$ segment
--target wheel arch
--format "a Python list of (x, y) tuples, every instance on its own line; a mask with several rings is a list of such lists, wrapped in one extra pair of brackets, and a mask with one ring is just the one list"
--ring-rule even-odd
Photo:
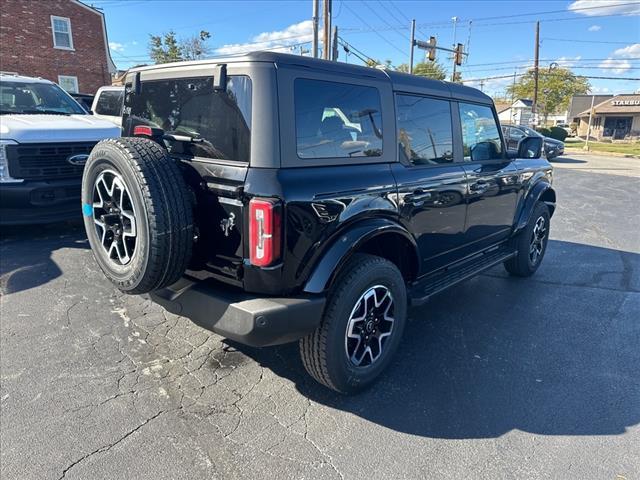
[(373, 219), (359, 222), (341, 234), (332, 244), (315, 266), (304, 287), (305, 293), (321, 293), (327, 290), (333, 282), (341, 269), (355, 253), (368, 253), (385, 258), (396, 265), (407, 282), (414, 280), (419, 274), (419, 258), (417, 245), (415, 240), (409, 232), (399, 224), (389, 219)]
[(524, 201), (523, 206), (520, 212), (514, 233), (517, 233), (523, 229), (528, 223), (534, 208), (537, 202), (541, 201), (545, 203), (549, 209), (550, 218), (553, 216), (556, 206), (556, 193), (550, 183), (545, 180), (539, 180), (534, 186), (530, 188)]

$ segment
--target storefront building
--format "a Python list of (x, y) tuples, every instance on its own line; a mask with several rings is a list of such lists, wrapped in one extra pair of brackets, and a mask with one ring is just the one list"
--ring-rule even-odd
[[(640, 95), (636, 94), (623, 94), (604, 101), (594, 106), (591, 122), (591, 132), (590, 136), (598, 140), (621, 140), (638, 141), (640, 138)], [(579, 114), (578, 136), (586, 136), (589, 124), (590, 108)]]

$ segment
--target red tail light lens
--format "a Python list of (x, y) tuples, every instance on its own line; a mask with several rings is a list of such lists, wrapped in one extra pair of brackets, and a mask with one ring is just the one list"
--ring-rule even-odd
[(139, 126), (135, 126), (133, 132), (134, 136), (141, 135), (152, 137), (153, 135), (153, 131), (151, 127), (149, 126), (141, 125), (137, 125)]
[(281, 222), (281, 211), (279, 202), (271, 199), (261, 199), (253, 198), (249, 204), (249, 236), (250, 258), (251, 264), (261, 267), (270, 265), (280, 258)]

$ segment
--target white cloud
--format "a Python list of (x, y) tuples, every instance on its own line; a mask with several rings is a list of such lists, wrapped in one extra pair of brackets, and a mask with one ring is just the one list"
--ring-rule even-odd
[(593, 25), (588, 28), (589, 33), (590, 32), (595, 32), (600, 31), (602, 27), (598, 25)]
[(599, 67), (608, 72), (612, 72), (617, 74), (621, 74), (627, 71), (632, 67), (629, 61), (625, 59), (615, 59), (610, 57), (599, 64)]
[(246, 53), (246, 52), (262, 50), (280, 51), (287, 50), (293, 45), (312, 40), (312, 20), (305, 21), (291, 25), (282, 30), (269, 32), (264, 32), (252, 37), (251, 41), (246, 43), (232, 44), (227, 44), (215, 50), (215, 53), (220, 55)]
[(635, 43), (637, 44), (632, 44), (622, 48), (617, 49), (613, 52), (613, 56), (616, 56), (625, 58), (636, 59), (640, 59), (640, 43)]
[(567, 57), (563, 56), (554, 61), (561, 67), (565, 68), (569, 68), (574, 66), (580, 61), (582, 57), (579, 55), (575, 57)]
[(592, 87), (590, 91), (593, 94), (605, 94), (610, 93), (610, 89), (607, 87), (600, 87), (594, 86), (596, 87)]
[(640, 2), (630, 2), (628, 1), (622, 2), (618, 0), (576, 0), (568, 6), (568, 9), (578, 14), (589, 16), (610, 15), (614, 15), (618, 14), (623, 15), (640, 15)]
[(116, 42), (109, 42), (109, 45), (110, 49), (116, 52), (122, 52), (124, 49), (124, 44)]

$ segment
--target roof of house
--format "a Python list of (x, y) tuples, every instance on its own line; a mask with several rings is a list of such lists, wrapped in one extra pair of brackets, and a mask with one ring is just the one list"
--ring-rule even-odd
[(494, 101), (494, 104), (497, 112), (500, 113), (507, 110), (511, 107), (511, 103), (510, 102), (498, 101)]
[(594, 105), (597, 105), (604, 101), (605, 101), (614, 97), (614, 95), (574, 95), (571, 100), (568, 112), (567, 119), (571, 120), (576, 117), (580, 116), (581, 112), (590, 108), (591, 104), (592, 97), (594, 97)]
[(514, 105), (519, 102), (523, 103), (526, 107), (532, 107), (533, 103), (534, 102), (530, 99), (526, 99), (520, 98), (514, 101)]
[[(609, 98), (594, 106), (594, 113), (599, 114), (616, 113), (629, 114), (640, 113), (640, 94), (622, 94), (611, 98)], [(588, 116), (590, 108), (587, 109), (576, 116), (580, 116), (578, 117)]]

